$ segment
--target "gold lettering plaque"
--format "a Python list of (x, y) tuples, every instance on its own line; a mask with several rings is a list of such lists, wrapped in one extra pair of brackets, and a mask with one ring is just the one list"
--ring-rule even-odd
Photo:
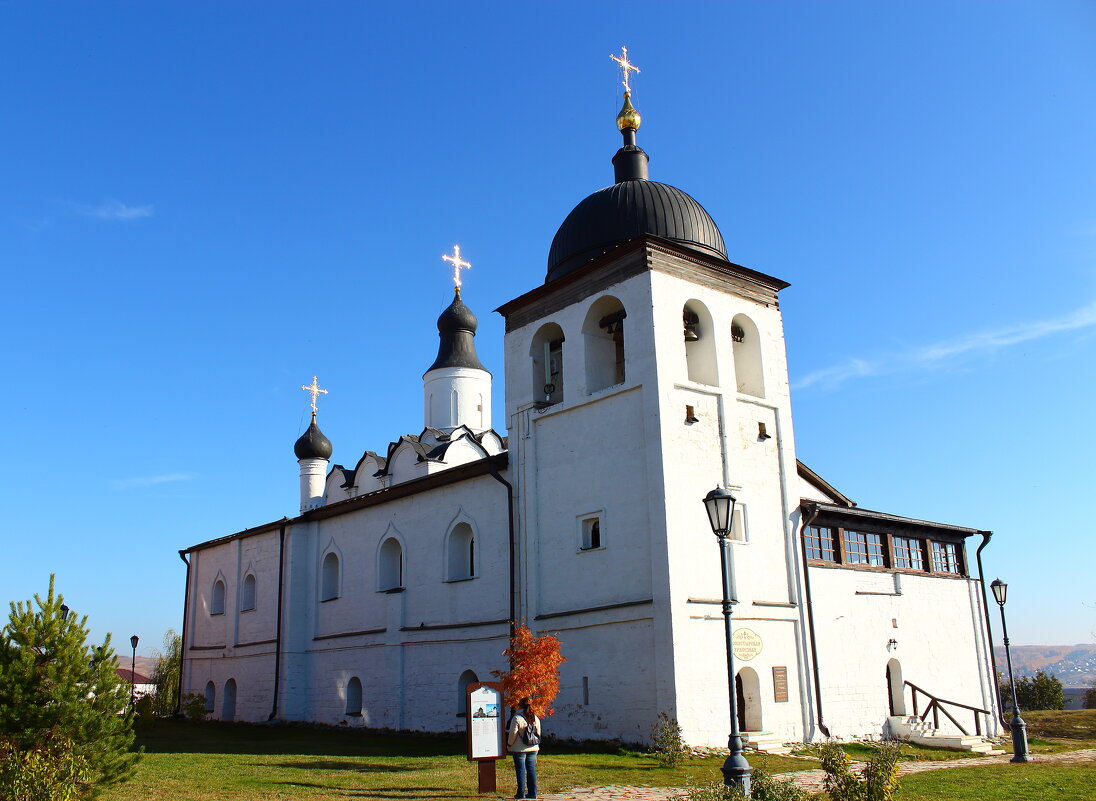
[(732, 648), (735, 658), (745, 661), (750, 661), (759, 655), (762, 650), (762, 639), (756, 632), (747, 628), (739, 628), (732, 633)]
[(789, 698), (788, 691), (788, 678), (786, 666), (775, 666), (772, 668), (774, 688), (774, 702), (788, 702)]

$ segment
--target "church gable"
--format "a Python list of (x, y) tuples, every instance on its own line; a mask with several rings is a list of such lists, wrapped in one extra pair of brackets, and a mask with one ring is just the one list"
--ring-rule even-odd
[(842, 506), (855, 507), (856, 503), (836, 489), (803, 463), (797, 459), (797, 467), (800, 498), (805, 501), (813, 501), (836, 504)]

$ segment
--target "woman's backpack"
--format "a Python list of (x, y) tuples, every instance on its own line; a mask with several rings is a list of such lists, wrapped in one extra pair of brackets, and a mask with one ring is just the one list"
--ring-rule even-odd
[(523, 731), (522, 736), (522, 742), (527, 746), (535, 746), (539, 745), (541, 739), (532, 722), (524, 714), (523, 716), (526, 721), (526, 726)]

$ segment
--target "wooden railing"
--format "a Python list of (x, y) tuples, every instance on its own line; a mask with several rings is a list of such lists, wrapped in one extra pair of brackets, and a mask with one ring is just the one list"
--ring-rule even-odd
[[(983, 732), (982, 721), (982, 715), (986, 716), (987, 723), (991, 713), (987, 710), (960, 703), (939, 698), (906, 680), (903, 684), (911, 688), (912, 694), (912, 714), (924, 721), (929, 717), (930, 711), (933, 717), (933, 728), (939, 729), (939, 717), (941, 712), (956, 726), (963, 735), (969, 736), (969, 732), (963, 727), (945, 705), (967, 710), (973, 713), (976, 736), (982, 736)], [(919, 693), (927, 698), (929, 702), (922, 713), (918, 711), (918, 697)]]

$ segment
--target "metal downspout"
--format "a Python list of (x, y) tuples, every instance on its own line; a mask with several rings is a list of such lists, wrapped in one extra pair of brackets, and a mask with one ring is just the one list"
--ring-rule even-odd
[(279, 571), (275, 650), (274, 683), (272, 709), (267, 721), (273, 721), (277, 715), (279, 703), (280, 671), (280, 662), (282, 638), (283, 600), (285, 559), (284, 561), (286, 525), (288, 518), (283, 518), (279, 532), (280, 536), (279, 543)]
[(993, 694), (998, 706), (998, 718), (1005, 727), (1009, 726), (1009, 722), (1004, 717), (1000, 700), (998, 670), (994, 650), (994, 642), (986, 592), (981, 554), (983, 549), (988, 545), (993, 535), (993, 531), (981, 531), (983, 540), (976, 551), (976, 556), (984, 615), (989, 642), (988, 647), (992, 669)]
[(181, 715), (183, 688), (182, 673), (185, 656), (187, 625), (189, 610), (190, 582), (191, 564), (186, 557), (188, 551), (180, 550), (179, 555), (186, 567), (184, 606), (184, 612), (180, 645), (180, 668), (179, 683), (174, 713), (175, 717)]
[(501, 476), (493, 460), (489, 464), (490, 475), (505, 486), (507, 492), (509, 555), (509, 634), (511, 641), (514, 635), (516, 624), (516, 614), (515, 595), (516, 589), (515, 566), (515, 554), (516, 550), (515, 533), (514, 494), (512, 484)]
[(803, 577), (811, 644), (811, 654), (816, 701), (818, 729), (827, 737), (831, 737), (830, 731), (824, 721), (819, 669), (818, 653), (814, 619), (809, 568), (807, 562), (807, 558), (804, 535), (806, 527), (812, 524), (819, 513), (818, 505), (810, 504), (803, 506), (810, 511), (809, 516), (805, 518), (800, 531), (800, 548), (804, 566)]

